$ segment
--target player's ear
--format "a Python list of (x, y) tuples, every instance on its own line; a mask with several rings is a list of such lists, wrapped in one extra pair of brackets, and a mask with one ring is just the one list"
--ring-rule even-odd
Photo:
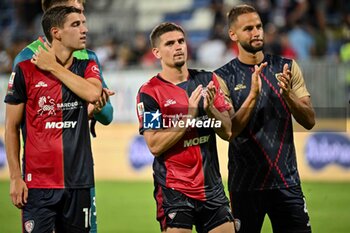
[(152, 48), (152, 52), (154, 56), (158, 59), (161, 59), (161, 56), (158, 48)]
[(59, 28), (55, 27), (52, 27), (51, 30), (51, 34), (53, 39), (55, 39), (60, 40), (61, 38), (60, 32)]
[(228, 32), (229, 36), (232, 41), (237, 41), (237, 36), (235, 32), (231, 27)]

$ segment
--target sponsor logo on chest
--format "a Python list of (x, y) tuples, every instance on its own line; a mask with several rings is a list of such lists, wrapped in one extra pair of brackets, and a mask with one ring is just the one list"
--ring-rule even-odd
[(43, 81), (39, 81), (35, 86), (36, 88), (43, 87), (48, 87), (48, 85)]
[(164, 105), (164, 107), (168, 107), (168, 106), (176, 104), (176, 101), (173, 99), (167, 99)]
[(193, 146), (200, 144), (207, 143), (209, 141), (210, 135), (206, 135), (208, 136), (204, 136), (193, 138), (194, 139), (185, 140), (184, 143), (184, 147), (188, 147)]
[(234, 89), (236, 91), (244, 89), (246, 89), (246, 85), (244, 84), (237, 84)]
[(54, 129), (71, 128), (75, 128), (77, 123), (77, 121), (65, 121), (63, 122), (46, 122), (45, 127), (45, 129)]
[(61, 111), (72, 110), (77, 109), (82, 107), (80, 103), (78, 101), (62, 103), (56, 103), (56, 102), (52, 97), (48, 96), (41, 96), (38, 101), (38, 105), (39, 109), (37, 112), (38, 114), (42, 116), (44, 114), (52, 115), (56, 115), (56, 111), (58, 110)]

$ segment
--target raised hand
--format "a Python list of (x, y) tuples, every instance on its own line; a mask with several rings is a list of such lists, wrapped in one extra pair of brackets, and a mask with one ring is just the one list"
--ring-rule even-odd
[(47, 42), (44, 42), (44, 47), (46, 48), (42, 48), (40, 45), (33, 55), (31, 61), (34, 64), (39, 68), (46, 71), (50, 71), (52, 69), (52, 65), (57, 63), (56, 60), (55, 52), (54, 52), (53, 48), (50, 47)]
[(201, 94), (203, 89), (202, 85), (199, 85), (191, 94), (191, 96), (189, 98), (188, 115), (190, 115), (195, 118), (198, 112), (198, 104), (202, 96), (202, 94)]
[[(203, 89), (202, 93), (204, 98), (204, 108), (206, 111), (213, 105), (214, 101), (217, 91), (215, 86), (211, 80), (205, 89)], [(204, 91), (205, 90), (205, 93)]]
[(277, 78), (278, 80), (278, 85), (280, 88), (279, 93), (284, 96), (288, 96), (291, 89), (291, 72), (289, 69), (288, 64), (284, 64), (283, 69), (283, 73), (280, 73)]
[(258, 66), (259, 65), (255, 65), (254, 68), (255, 69), (253, 75), (252, 73), (252, 77), (250, 93), (255, 97), (259, 95), (261, 91), (262, 84), (260, 75), (263, 69), (267, 66), (267, 62), (263, 62), (265, 63), (262, 63)]

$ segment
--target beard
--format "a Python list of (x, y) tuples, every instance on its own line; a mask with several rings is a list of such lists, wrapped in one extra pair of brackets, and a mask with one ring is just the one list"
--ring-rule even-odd
[(255, 47), (253, 46), (249, 43), (241, 43), (241, 46), (248, 52), (254, 54), (258, 52), (263, 50), (263, 43), (261, 46)]
[(185, 61), (183, 60), (179, 61), (175, 61), (174, 65), (176, 66), (174, 67), (181, 68), (185, 63)]

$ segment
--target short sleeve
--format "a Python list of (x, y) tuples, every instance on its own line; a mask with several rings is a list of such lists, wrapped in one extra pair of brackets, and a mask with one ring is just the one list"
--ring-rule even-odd
[(160, 109), (160, 107), (158, 103), (153, 97), (146, 93), (139, 91), (138, 95), (137, 96), (137, 107), (136, 112), (137, 110), (137, 115), (139, 123), (139, 133), (142, 134), (146, 130), (144, 127), (144, 119), (145, 113), (149, 113), (159, 111)]
[(100, 70), (97, 63), (95, 61), (91, 60), (90, 60), (85, 70), (84, 77), (85, 79), (94, 78), (95, 78), (101, 81)]
[(291, 70), (291, 76), (292, 74), (291, 82), (291, 89), (295, 94), (298, 98), (300, 98), (306, 96), (310, 96), (310, 95), (306, 87), (304, 80), (303, 75), (300, 68), (298, 64), (293, 60)]
[(15, 104), (24, 103), (27, 101), (26, 88), (24, 75), (19, 65), (16, 65), (13, 72), (11, 73), (8, 84), (7, 93), (4, 102), (6, 103)]

